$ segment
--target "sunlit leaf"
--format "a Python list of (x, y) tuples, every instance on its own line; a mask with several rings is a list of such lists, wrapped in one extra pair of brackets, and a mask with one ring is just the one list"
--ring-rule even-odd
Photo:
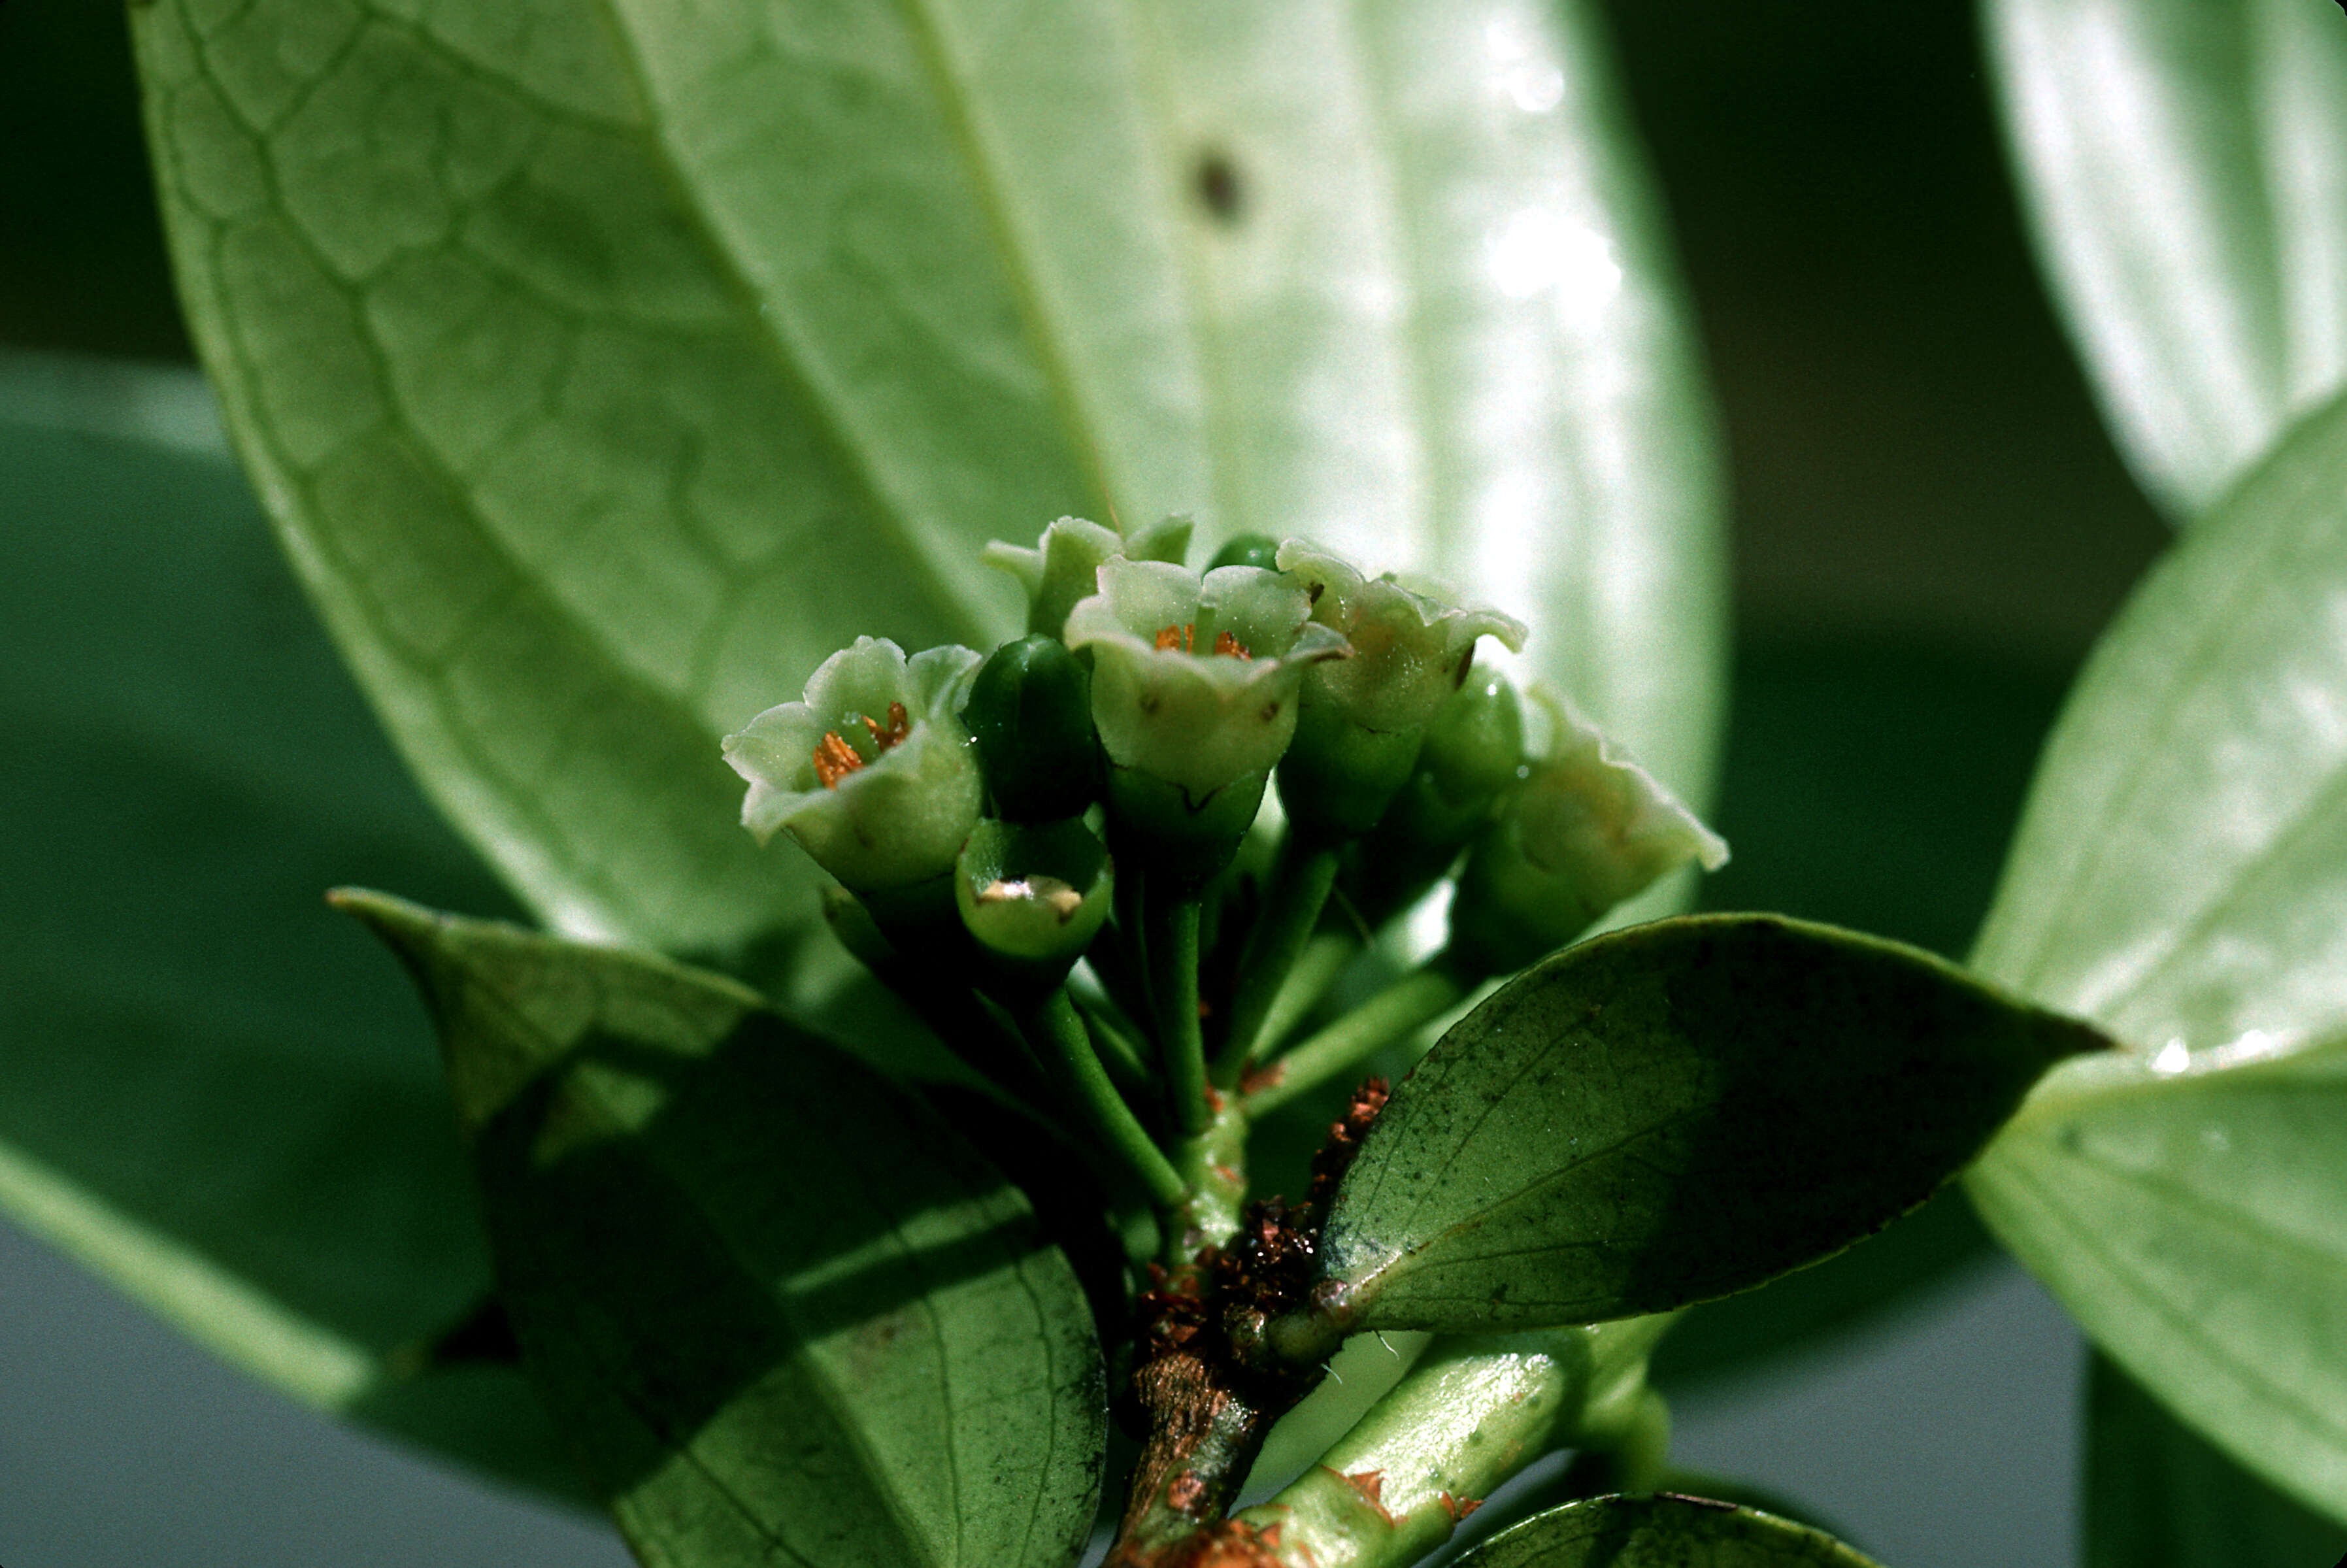
[(860, 631), (917, 644), (1005, 631), (1012, 596), (978, 575), (975, 547), (1071, 511), (1309, 534), (1381, 564), (1436, 569), (1534, 622), (1534, 661), (1684, 794), (1705, 791), (1717, 703), (1717, 485), (1709, 427), (1645, 189), (1585, 8), (1508, 0), (1452, 4), (994, 8), (969, 0), (905, 8), (410, 0), (376, 7), (157, 0), (134, 16), (181, 292), (238, 445), (329, 623), (432, 794), (536, 909), (566, 932), (707, 952), (786, 974), (806, 960), (771, 935), (805, 923), (809, 877), (788, 853), (761, 856), (732, 824), (739, 792), (713, 743)]
[(444, 917), (377, 895), (343, 896), (411, 965), (439, 1025), (460, 1119), (472, 1141), (504, 1296), (535, 1377), (632, 1545), (649, 1563), (1064, 1568), (1080, 1552), (1098, 1499), (1105, 1417), (1102, 1366), (1089, 1310), (1067, 1260), (1042, 1241), (1025, 1200), (938, 1116), (724, 979), (651, 958)]
[(496, 909), (501, 898), (408, 784), (302, 602), (239, 477), (223, 460), (69, 431), (77, 426), (165, 435), (200, 429), (202, 396), (193, 375), (47, 363), (27, 376), (19, 358), (0, 377), (0, 405), (24, 423), (0, 424), (0, 710), (11, 738), (0, 785), (0, 1207), (239, 1367), (309, 1402), (537, 1487), (578, 1492), (551, 1428), (516, 1369), (489, 1360), (410, 1376), (423, 1347), (458, 1322), (488, 1286), (487, 1259), (425, 1022), (372, 947), (320, 903), (321, 889), (342, 878), (392, 876), (452, 901)]
[(2320, 1568), (2347, 1553), (2347, 1526), (2321, 1519), (2275, 1491), (2179, 1423), (2106, 1358), (2096, 1356), (2089, 1374), (2082, 1563), (2087, 1568)]
[(2347, 1420), (2337, 1304), (2347, 1283), (2338, 1049), (2347, 1020), (2347, 404), (2309, 418), (2147, 580), (2092, 661), (2051, 742), (1976, 960), (1985, 973), (2034, 999), (2097, 1020), (2134, 1051), (2133, 1061), (2061, 1071), (1978, 1167), (1973, 1189), (1986, 1219), (2130, 1374), (2238, 1457), (2318, 1507), (2347, 1496)]
[(1778, 917), (1714, 916), (1660, 922), (1579, 944), (1529, 970), (1458, 1023), (1394, 1094), (1337, 1191), (1325, 1231), (1327, 1272), (1358, 1327), (1460, 1330), (1591, 1321), (1669, 1308), (1739, 1291), (1844, 1248), (1919, 1204), (1968, 1160), (2052, 1062), (2103, 1043), (2086, 1026), (2011, 1001), (1916, 949)]
[(1991, 0), (1989, 34), (2024, 190), (2056, 290), (2122, 446), (2146, 486), (2181, 519), (2197, 514), (2269, 447), (2296, 415), (2347, 379), (2347, 29), (2330, 5), (2296, 0)]
[(1648, 1497), (1604, 1497), (1567, 1505), (1509, 1529), (1460, 1559), (1460, 1568), (1873, 1568), (1872, 1561), (1818, 1531), (1759, 1512), (1717, 1501), (1661, 1494)]
[(2116, 1056), (2071, 1067), (2049, 1081), (1967, 1179), (1989, 1225), (2057, 1294), (2090, 1336), (2179, 1415), (2304, 1502), (2347, 1522), (2347, 1358), (2342, 1358), (2342, 1311), (2347, 1283), (2347, 1044), (2260, 1051), (2224, 1047), (2179, 1061)]
[(2149, 1051), (2216, 1046), (2256, 1032), (2298, 1040), (2347, 1027), (2347, 404), (2314, 415), (2222, 509), (2207, 518), (2140, 589), (2086, 669), (2050, 743), (1974, 962), (1986, 975), (2038, 1000), (2097, 1020), (2127, 1043)]

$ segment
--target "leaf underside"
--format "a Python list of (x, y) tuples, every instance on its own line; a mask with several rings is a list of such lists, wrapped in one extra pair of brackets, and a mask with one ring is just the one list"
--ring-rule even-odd
[(344, 895), (415, 969), (437, 1018), (489, 1219), (501, 1289), (534, 1377), (633, 1547), (648, 1563), (1065, 1568), (1081, 1549), (1099, 1494), (1105, 1410), (1100, 1355), (1084, 1298), (1064, 1257), (1042, 1241), (1024, 1199), (936, 1115), (725, 980), (656, 960), (444, 917), (375, 895)]
[(2179, 521), (2192, 519), (2263, 455), (2295, 419), (2347, 381), (2347, 33), (2328, 6), (2286, 0), (1995, 0), (1988, 8), (1991, 47), (2024, 196), (2058, 296), (2118, 440), (2140, 479)]
[(1659, 922), (1580, 944), (1528, 970), (1457, 1025), (1395, 1092), (1338, 1191), (1326, 1231), (1327, 1274), (1356, 1298), (1364, 1327), (1471, 1328), (1583, 1322), (1659, 1311), (1748, 1288), (1848, 1246), (1920, 1203), (1973, 1154), (2050, 1063), (2105, 1042), (2086, 1026), (2012, 1002), (1919, 950), (1776, 917), (1712, 916)]
[(426, 789), (537, 912), (565, 933), (723, 958), (807, 999), (837, 981), (807, 943), (811, 876), (789, 853), (762, 857), (733, 824), (740, 793), (713, 744), (857, 634), (979, 642), (1011, 630), (1011, 593), (975, 563), (987, 538), (1026, 540), (1061, 512), (1312, 535), (1378, 565), (1435, 570), (1535, 623), (1535, 662), (1690, 798), (1706, 786), (1718, 706), (1718, 494), (1709, 424), (1650, 208), (1586, 8), (1537, 4), (1038, 6), (1010, 15), (973, 0), (876, 8), (717, 1), (685, 12), (637, 0), (157, 1), (134, 12), (150, 133), (183, 299), (236, 441), (312, 594)]

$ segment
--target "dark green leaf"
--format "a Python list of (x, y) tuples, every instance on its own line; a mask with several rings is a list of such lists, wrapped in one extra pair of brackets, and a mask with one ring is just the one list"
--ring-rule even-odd
[(2009, 125), (2048, 267), (2118, 437), (2144, 483), (2181, 518), (2197, 515), (2269, 448), (2299, 412), (2335, 392), (2347, 374), (2347, 29), (2329, 5), (2222, 0), (1993, 0), (1988, 27)]
[(2104, 1042), (2089, 1027), (2013, 1002), (1920, 950), (1774, 917), (1711, 916), (1658, 922), (1579, 944), (1530, 969), (1457, 1024), (1395, 1093), (1338, 1191), (1326, 1230), (1327, 1273), (1348, 1296), (1359, 1327), (1466, 1329), (1597, 1320), (1669, 1308), (1743, 1290), (1843, 1248), (1914, 1206), (1972, 1157), (2048, 1065)]
[(2089, 1371), (2083, 1562), (2086, 1568), (2324, 1568), (2347, 1553), (2347, 1524), (2320, 1518), (2265, 1484), (2181, 1424), (2113, 1363), (2097, 1354)]
[(1509, 1529), (1460, 1559), (1458, 1568), (1874, 1568), (1870, 1560), (1821, 1532), (1770, 1515), (1714, 1501), (1664, 1494), (1648, 1497), (1605, 1497), (1571, 1504)]
[(1719, 495), (1709, 425), (1654, 217), (1586, 7), (1517, 0), (1224, 8), (1046, 4), (1009, 17), (965, 0), (907, 8), (532, 0), (395, 9), (158, 0), (132, 13), (169, 230), (193, 335), (221, 391), (228, 422), (328, 621), (431, 794), (550, 925), (575, 935), (733, 956), (746, 946), (810, 997), (830, 983), (784, 936), (812, 925), (812, 876), (790, 852), (762, 856), (733, 824), (741, 792), (714, 743), (859, 633), (982, 642), (1010, 629), (1013, 596), (974, 557), (990, 536), (1024, 542), (1061, 511), (1314, 535), (1386, 566), (1437, 570), (1534, 622), (1533, 661), (1684, 794), (1706, 793), (1719, 698)]
[(1772, 1280), (1763, 1287), (1698, 1306), (1676, 1322), (1655, 1355), (1654, 1378), (1674, 1398), (1696, 1388), (1762, 1370), (1768, 1363), (1916, 1307), (1927, 1298), (1996, 1256), (1996, 1247), (1960, 1189), (1944, 1188), (1921, 1207), (1851, 1247), (1817, 1265)]
[[(340, 878), (399, 876), (447, 899), (496, 908), (502, 899), (414, 792), (317, 629), (238, 477), (220, 457), (200, 458), (202, 389), (189, 374), (85, 374), (56, 363), (29, 376), (18, 359), (0, 383), (0, 717), (10, 738), (0, 784), (0, 1207), (238, 1366), (304, 1400), (535, 1486), (579, 1494), (550, 1426), (516, 1369), (487, 1362), (413, 1375), (413, 1350), (460, 1319), (488, 1286), (489, 1264), (424, 1022), (372, 947), (322, 906), (321, 890)], [(59, 432), (73, 425), (163, 436), (184, 449)]]
[(1104, 1438), (1103, 1378), (1089, 1311), (1067, 1261), (1041, 1240), (1024, 1199), (938, 1117), (728, 981), (653, 958), (445, 917), (375, 895), (345, 896), (415, 968), (440, 1027), (460, 1118), (472, 1135), (503, 1291), (533, 1373), (632, 1544), (647, 1561), (707, 1567), (783, 1562), (825, 1568), (1064, 1568), (1078, 1553), (1093, 1518)]

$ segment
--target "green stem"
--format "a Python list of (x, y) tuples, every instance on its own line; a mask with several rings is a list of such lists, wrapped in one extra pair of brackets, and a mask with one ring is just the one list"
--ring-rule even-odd
[(1129, 1005), (1136, 1004), (1135, 1018), (1153, 1017), (1146, 938), (1144, 932), (1145, 876), (1138, 856), (1126, 853), (1119, 862), (1114, 872), (1112, 893), (1116, 932), (1122, 946), (1123, 965), (1139, 989), (1137, 998), (1125, 999)]
[(1071, 989), (1069, 995), (1086, 1023), (1093, 1043), (1108, 1071), (1128, 1101), (1146, 1103), (1155, 1092), (1155, 1087), (1143, 1044), (1137, 1039), (1112, 1002)]
[(1468, 985), (1440, 954), (1278, 1059), (1276, 1077), (1245, 1098), (1248, 1114), (1256, 1118), (1339, 1075), (1356, 1071), (1376, 1052), (1404, 1038), (1455, 1005), (1468, 993)]
[(1327, 844), (1308, 846), (1291, 831), (1283, 845), (1267, 898), (1248, 941), (1238, 975), (1225, 1039), (1214, 1064), (1213, 1081), (1226, 1090), (1238, 1081), (1276, 999), (1306, 948), (1334, 885), (1339, 860), (1338, 849)]
[(1275, 1050), (1322, 999), (1365, 945), (1351, 930), (1327, 930), (1312, 936), (1277, 992), (1257, 1032), (1256, 1042), (1266, 1050)]
[(1028, 1012), (1022, 1022), (1040, 1056), (1057, 1066), (1061, 1085), (1071, 1095), (1112, 1155), (1136, 1178), (1161, 1211), (1178, 1207), (1188, 1195), (1185, 1183), (1151, 1138), (1113, 1085), (1065, 988), (1061, 986)]
[(1656, 1400), (1644, 1380), (1647, 1358), (1670, 1318), (1655, 1317), (1509, 1337), (1445, 1337), (1308, 1472), (1269, 1502), (1236, 1516), (1259, 1535), (1276, 1526), (1276, 1545), (1263, 1562), (1286, 1565), (1345, 1563), (1346, 1568), (1398, 1568), (1415, 1563), (1449, 1538), (1460, 1519), (1506, 1481), (1545, 1454), (1568, 1444), (1610, 1450), (1639, 1444), (1654, 1433)]
[(1194, 1136), (1205, 1130), (1210, 1115), (1201, 1021), (1199, 1017), (1198, 944), (1201, 907), (1195, 897), (1180, 897), (1169, 902), (1151, 901), (1145, 930), (1160, 1047), (1175, 1126), (1184, 1136)]
[(1182, 1202), (1161, 1215), (1163, 1229), (1161, 1260), (1176, 1274), (1192, 1266), (1202, 1248), (1225, 1245), (1237, 1232), (1247, 1193), (1245, 1159), (1248, 1120), (1235, 1099), (1225, 1099), (1199, 1134), (1181, 1140), (1172, 1152), (1172, 1162), (1185, 1189)]

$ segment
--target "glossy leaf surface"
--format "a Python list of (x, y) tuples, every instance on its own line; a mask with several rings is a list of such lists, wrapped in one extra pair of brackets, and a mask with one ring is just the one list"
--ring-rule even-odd
[(2084, 675), (2050, 745), (1976, 960), (1987, 974), (2038, 1000), (2096, 1019), (2137, 1053), (2127, 1067), (2065, 1071), (1981, 1164), (1973, 1191), (1993, 1227), (2131, 1373), (2239, 1458), (2316, 1504), (2347, 1495), (2347, 1428), (2315, 1390), (2337, 1385), (2342, 1228), (2336, 1046), (2347, 1025), (2347, 405), (2316, 414), (2147, 579)]
[(2347, 1552), (2347, 1525), (2321, 1519), (2271, 1489), (2178, 1422), (2105, 1357), (2096, 1356), (2089, 1371), (2083, 1560), (2086, 1568), (2268, 1568), (2272, 1565), (2331, 1563)]
[[(372, 944), (322, 906), (321, 890), (340, 878), (394, 876), (451, 901), (497, 908), (500, 896), (409, 784), (307, 610), (241, 479), (220, 454), (201, 457), (200, 388), (187, 373), (93, 371), (60, 362), (0, 375), (0, 707), (11, 741), (0, 787), (0, 1208), (235, 1365), (302, 1400), (534, 1487), (579, 1493), (550, 1426), (516, 1368), (485, 1360), (413, 1376), (400, 1368), (469, 1309), (488, 1286), (488, 1259), (425, 1022)], [(178, 451), (74, 428), (166, 436)]]
[(2012, 1002), (1919, 950), (1771, 916), (1710, 916), (1660, 922), (1581, 943), (1532, 968), (1462, 1020), (1398, 1088), (1335, 1197), (1325, 1236), (1326, 1272), (1350, 1295), (1361, 1327), (1454, 1329), (1583, 1322), (1663, 1310), (1745, 1289), (1844, 1248), (1920, 1203), (1970, 1159), (2049, 1064), (2102, 1042), (2086, 1026)]
[(1660, 1494), (1644, 1497), (1604, 1497), (1563, 1506), (1503, 1532), (1460, 1559), (1460, 1568), (1873, 1568), (1872, 1561), (1821, 1532), (1760, 1512), (1707, 1500)]
[(2180, 519), (2194, 517), (2265, 452), (2298, 414), (2337, 390), (2347, 374), (2347, 31), (2330, 6), (2294, 0), (1993, 0), (1987, 8), (1993, 56), (2024, 190), (2055, 284), (2120, 442), (2146, 486)]
[(2089, 1335), (2179, 1415), (2304, 1502), (2347, 1522), (2347, 1362), (2340, 1351), (2347, 1264), (2347, 1046), (2334, 1043), (2279, 1050), (2223, 1047), (2187, 1058), (2113, 1056), (2067, 1068), (2046, 1082), (1967, 1180), (1990, 1227), (2062, 1298)]
[(2347, 403), (2315, 415), (2221, 509), (2206, 518), (2139, 590), (2091, 661), (2049, 743), (2008, 866), (1973, 958), (1984, 974), (2044, 1003), (2096, 1020), (2130, 1045), (2149, 1051), (2207, 1048), (2259, 1034), (2295, 1040), (2347, 1028)]
[(763, 859), (732, 824), (740, 795), (713, 743), (862, 631), (917, 646), (1010, 630), (1010, 584), (983, 579), (974, 552), (989, 537), (1024, 542), (1059, 513), (1197, 513), (1207, 532), (1310, 533), (1379, 564), (1432, 569), (1535, 621), (1535, 661), (1683, 793), (1704, 793), (1717, 703), (1717, 489), (1708, 425), (1645, 193), (1585, 8), (1508, 1), (1005, 9), (969, 0), (895, 8), (532, 0), (507, 5), (156, 0), (135, 21), (181, 292), (233, 433), (312, 591), (426, 787), (537, 910), (568, 933), (724, 954), (808, 919), (810, 879), (789, 855)]
[(640, 1557), (703, 1568), (782, 1562), (827, 1568), (1061, 1568), (1074, 1561), (1092, 1521), (1104, 1439), (1103, 1377), (1089, 1310), (1066, 1259), (1042, 1241), (1023, 1197), (934, 1113), (722, 979), (642, 956), (572, 945), (505, 927), (455, 920), (373, 894), (345, 899), (407, 958), (439, 1023), (460, 1117), (471, 1135), (504, 1296), (536, 1378)]

